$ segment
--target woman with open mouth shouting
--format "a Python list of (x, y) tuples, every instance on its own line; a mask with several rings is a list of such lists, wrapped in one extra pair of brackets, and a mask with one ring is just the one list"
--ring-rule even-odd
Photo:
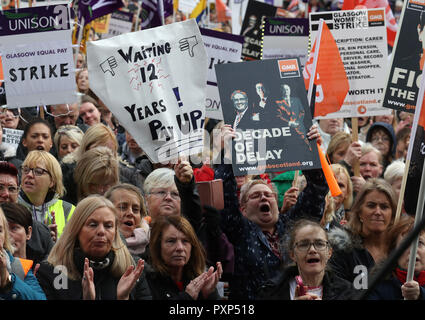
[(286, 267), (279, 277), (269, 281), (261, 287), (259, 296), (264, 299), (295, 300), (344, 300), (348, 299), (352, 296), (353, 292), (351, 283), (337, 276), (328, 266), (328, 261), (332, 254), (332, 249), (329, 244), (327, 233), (319, 224), (313, 221), (305, 219), (301, 219), (296, 222), (291, 231), (289, 240), (287, 244), (290, 257), (295, 264)]

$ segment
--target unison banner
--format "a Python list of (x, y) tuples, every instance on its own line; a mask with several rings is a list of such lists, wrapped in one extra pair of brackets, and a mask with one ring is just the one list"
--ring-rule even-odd
[(207, 56), (200, 32), (195, 20), (191, 19), (185, 21), (121, 35), (108, 39), (88, 42), (88, 66), (91, 90), (104, 102), (119, 121), (129, 132), (154, 163), (169, 161), (183, 155), (188, 155), (201, 152), (203, 148), (203, 124), (205, 116), (205, 90), (207, 79)]
[(241, 54), (243, 42), (243, 37), (227, 33), (201, 28), (201, 32), (209, 61), (208, 64), (206, 98), (206, 117), (216, 119), (223, 120), (223, 117), (220, 100), (217, 86), (217, 82), (215, 70), (215, 65), (231, 62), (241, 62)]
[[(311, 13), (310, 20), (311, 43), (313, 43), (318, 33), (319, 20), (323, 19), (332, 33), (339, 50), (349, 82), (349, 91), (339, 112), (330, 113), (326, 116), (316, 118), (343, 118), (369, 116), (389, 114), (389, 110), (382, 107), (385, 79), (388, 68), (387, 59), (388, 55), (385, 20), (385, 9), (365, 9), (363, 10), (351, 10)], [(310, 74), (312, 70), (307, 70)]]
[(386, 84), (385, 96), (383, 102), (383, 106), (389, 108), (414, 113), (419, 89), (425, 56), (424, 54), (425, 50), (425, 1), (415, 0), (405, 0), (404, 7), (400, 18), (399, 29), (392, 55), (391, 65)]
[(261, 59), (288, 59), (298, 57), (300, 60), (301, 66), (304, 66), (308, 57), (309, 23), (308, 19), (300, 18), (290, 18), (266, 17), (264, 20), (264, 25), (263, 30), (264, 34), (262, 42), (262, 54)]
[(67, 103), (74, 103), (77, 99), (76, 92), (75, 71), (73, 59), (71, 36), (71, 30), (69, 20), (69, 12), (66, 5), (52, 5), (5, 11), (0, 12), (0, 48), (2, 55), (7, 104), (8, 108)]

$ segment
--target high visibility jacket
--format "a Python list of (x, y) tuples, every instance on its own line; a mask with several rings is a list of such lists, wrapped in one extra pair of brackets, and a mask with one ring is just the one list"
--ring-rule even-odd
[(62, 233), (65, 226), (71, 217), (75, 209), (75, 206), (70, 203), (67, 202), (62, 200), (58, 200), (53, 204), (49, 206), (47, 211), (45, 215), (45, 219), (43, 220), (47, 221), (47, 225), (52, 223), (52, 214), (50, 213), (54, 212), (55, 220), (57, 227), (58, 235), (58, 239)]
[(33, 260), (24, 259), (15, 257), (11, 265), (12, 269), (12, 272), (16, 274), (20, 279), (24, 281), (25, 278), (28, 273), (31, 269), (33, 264)]
[(57, 227), (58, 237), (62, 234), (64, 227), (71, 217), (76, 207), (70, 203), (55, 197), (42, 205), (37, 207), (19, 195), (18, 202), (22, 204), (28, 208), (32, 214), (34, 219), (40, 222), (48, 225), (52, 223), (52, 212), (54, 212), (55, 220)]

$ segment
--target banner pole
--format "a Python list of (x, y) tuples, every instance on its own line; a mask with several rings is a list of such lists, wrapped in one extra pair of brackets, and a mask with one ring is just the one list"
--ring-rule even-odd
[[(80, 52), (80, 48), (82, 37), (84, 30), (85, 24), (85, 20), (83, 16), (81, 19), (80, 27), (78, 31), (77, 45), (78, 47), (75, 58), (74, 59), (74, 66), (76, 66), (77, 65), (78, 55)], [(78, 22), (77, 24), (78, 27)], [(76, 20), (78, 21), (78, 19)]]
[(139, 26), (140, 14), (142, 6), (142, 1), (139, 1), (139, 5), (137, 10), (136, 17), (135, 30), (133, 31), (139, 31)]
[[(422, 218), (423, 214), (425, 194), (425, 166), (422, 169), (421, 181), (420, 185), (417, 205), (416, 209), (415, 222), (414, 226), (418, 226)], [(406, 282), (413, 280), (416, 261), (416, 256), (418, 245), (419, 237), (419, 233), (413, 241), (410, 252), (409, 260), (407, 277)]]
[(413, 152), (413, 147), (414, 143), (413, 142), (416, 135), (417, 129), (421, 114), (423, 105), (423, 101), (425, 88), (425, 77), (422, 76), (421, 82), (416, 101), (416, 104), (414, 116), (411, 132), (411, 136), (413, 139), (413, 141), (411, 137), (411, 143), (409, 143), (407, 155), (405, 161), (405, 166), (403, 178), (396, 210), (395, 223), (399, 220), (401, 214), (403, 203), (404, 197), (410, 166), (411, 156)]
[[(413, 146), (418, 127), (419, 122), (423, 111), (423, 102), (425, 86), (425, 81), (422, 71), (422, 76), (421, 85), (418, 94), (415, 111), (414, 120), (412, 131), (414, 134), (413, 139), (409, 145), (410, 152), (407, 157), (409, 161), (409, 167), (413, 150)], [(424, 206), (424, 201), (425, 197), (424, 193), (425, 175), (425, 167), (423, 167), (422, 172), (420, 186), (418, 196), (418, 201), (416, 206), (415, 223), (415, 227), (422, 218)], [(419, 236), (418, 235), (412, 245), (410, 252), (408, 270), (406, 282), (413, 280), (416, 260), (416, 255), (418, 246)], [(405, 173), (407, 177), (407, 175), (405, 169)]]
[[(353, 142), (356, 141), (358, 141), (358, 119), (357, 117), (353, 117), (351, 118), (352, 128), (352, 132)], [(353, 166), (354, 176), (360, 177), (359, 163), (359, 160), (355, 158)]]
[[(313, 90), (313, 87), (316, 76), (317, 62), (320, 47), (320, 43), (322, 34), (324, 20), (320, 18), (319, 25), (319, 31), (315, 41), (317, 43), (316, 44), (313, 61), (313, 69), (312, 74), (310, 78), (309, 84), (308, 95), (308, 102), (310, 106), (311, 104)], [(313, 119), (314, 118), (314, 114), (312, 114)]]

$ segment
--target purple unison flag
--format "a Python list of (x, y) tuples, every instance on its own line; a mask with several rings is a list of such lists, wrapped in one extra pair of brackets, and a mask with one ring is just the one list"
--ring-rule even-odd
[(124, 6), (122, 0), (77, 0), (78, 10), (78, 20), (81, 21), (81, 18), (84, 17), (85, 24), (86, 24), (95, 19), (101, 17), (110, 13)]
[[(141, 29), (147, 29), (163, 25), (162, 24), (161, 17), (162, 14), (164, 19), (169, 16), (173, 14), (173, 0), (142, 0), (141, 21), (142, 19), (141, 25)], [(163, 13), (161, 13), (161, 7), (159, 1), (162, 1), (163, 5)]]

